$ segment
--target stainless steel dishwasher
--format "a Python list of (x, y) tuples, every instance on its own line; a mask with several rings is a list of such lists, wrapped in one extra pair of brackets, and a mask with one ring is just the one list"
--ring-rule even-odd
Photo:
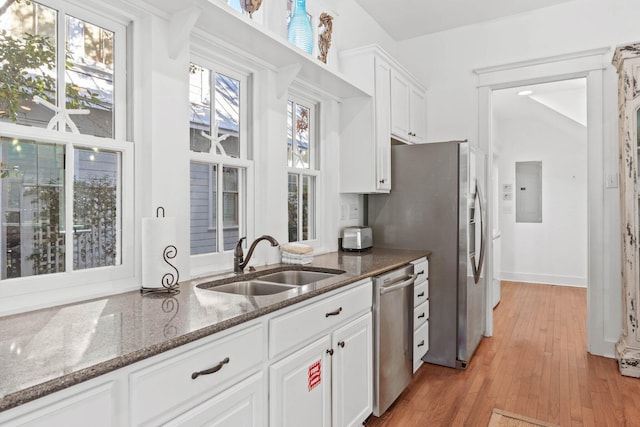
[(406, 387), (412, 378), (413, 371), (413, 286), (416, 276), (411, 264), (374, 278), (373, 312), (374, 322), (374, 384), (373, 415), (378, 416), (382, 415)]

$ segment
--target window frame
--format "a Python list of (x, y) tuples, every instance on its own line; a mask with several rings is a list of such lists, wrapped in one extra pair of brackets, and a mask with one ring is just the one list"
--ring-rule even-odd
[[(288, 102), (294, 102), (293, 113), (295, 116), (295, 105), (301, 105), (309, 109), (309, 168), (303, 168), (288, 166), (288, 155), (285, 164), (287, 168), (287, 194), (288, 196), (289, 175), (297, 175), (298, 189), (298, 236), (302, 236), (303, 226), (302, 216), (303, 196), (303, 182), (305, 177), (313, 177), (314, 181), (313, 217), (314, 237), (309, 239), (299, 239), (294, 242), (309, 244), (317, 247), (320, 241), (321, 229), (319, 218), (319, 214), (321, 207), (322, 171), (320, 158), (321, 144), (320, 122), (321, 118), (320, 113), (321, 101), (301, 95), (299, 91), (294, 89), (289, 91), (286, 101), (287, 120), (289, 119), (288, 110)], [(295, 122), (292, 126), (292, 134), (295, 134)], [(292, 150), (294, 150), (295, 138), (292, 138)], [(287, 239), (289, 226), (287, 219)]]
[[(65, 128), (51, 130), (0, 121), (0, 132), (4, 137), (65, 146), (65, 230), (73, 230), (73, 186), (75, 149), (95, 149), (120, 153), (120, 168), (118, 201), (120, 208), (118, 247), (120, 248), (116, 265), (73, 270), (73, 250), (65, 252), (65, 272), (4, 279), (0, 281), (0, 300), (11, 303), (11, 307), (0, 304), (0, 315), (8, 314), (88, 297), (109, 294), (130, 289), (135, 281), (135, 240), (134, 236), (135, 212), (134, 192), (136, 187), (134, 167), (135, 144), (127, 139), (128, 125), (128, 90), (126, 77), (129, 64), (128, 22), (115, 16), (108, 16), (93, 12), (85, 7), (56, 0), (37, 0), (39, 4), (55, 10), (57, 14), (56, 41), (57, 57), (65, 41), (66, 17), (71, 16), (113, 32), (114, 65), (113, 82), (113, 138), (99, 137), (86, 134), (75, 134)], [(58, 67), (56, 78), (57, 93), (63, 92), (67, 80), (60, 82), (59, 77), (64, 76), (66, 67)], [(65, 245), (72, 248), (73, 237), (73, 233), (65, 233)]]
[[(206, 68), (214, 74), (221, 74), (240, 81), (239, 144), (240, 158), (235, 158), (218, 154), (214, 147), (209, 153), (191, 151), (190, 142), (186, 148), (189, 152), (189, 168), (192, 163), (206, 164), (210, 166), (216, 165), (217, 169), (216, 214), (216, 230), (223, 230), (223, 233), (216, 233), (216, 252), (197, 254), (189, 254), (191, 273), (192, 277), (228, 270), (232, 266), (233, 258), (233, 249), (224, 250), (224, 223), (223, 206), (224, 186), (223, 175), (225, 167), (239, 168), (245, 171), (239, 175), (239, 222), (238, 227), (240, 236), (253, 236), (254, 190), (253, 186), (254, 178), (254, 162), (251, 156), (250, 136), (248, 123), (251, 115), (251, 73), (236, 64), (230, 63), (207, 53), (196, 53), (192, 50), (190, 58), (190, 63)], [(215, 83), (212, 78), (211, 91), (211, 99), (214, 100)], [(211, 109), (212, 118), (211, 123), (215, 123), (215, 108)], [(208, 193), (210, 198), (212, 193), (210, 188)], [(211, 199), (209, 205), (213, 204)]]

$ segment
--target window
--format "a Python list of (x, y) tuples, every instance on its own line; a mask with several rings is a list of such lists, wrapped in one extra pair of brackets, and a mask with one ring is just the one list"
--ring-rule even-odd
[(234, 249), (238, 239), (246, 234), (245, 226), (247, 169), (252, 165), (247, 160), (247, 151), (243, 129), (246, 105), (246, 77), (227, 70), (208, 68), (191, 63), (190, 70), (190, 133), (191, 167), (190, 202), (191, 206), (190, 223), (191, 255), (214, 254)]
[(288, 123), (287, 164), (289, 169), (288, 174), (288, 238), (290, 242), (313, 240), (316, 236), (316, 189), (319, 172), (317, 164), (315, 141), (315, 106), (308, 101), (288, 100)]
[[(125, 130), (125, 86), (116, 87), (114, 81), (124, 81), (125, 57), (124, 27), (81, 10), (54, 9), (37, 2), (15, 1), (0, 16), (0, 132), (0, 161), (7, 172), (0, 180), (0, 278), (15, 279), (59, 273), (67, 273), (59, 281), (47, 279), (47, 289), (89, 282), (77, 279), (80, 271), (88, 272), (99, 267), (118, 268), (126, 257), (122, 240), (124, 218), (133, 223), (132, 196), (133, 178), (130, 143), (122, 141)], [(109, 274), (111, 279), (130, 274), (134, 269), (129, 268), (129, 273)]]

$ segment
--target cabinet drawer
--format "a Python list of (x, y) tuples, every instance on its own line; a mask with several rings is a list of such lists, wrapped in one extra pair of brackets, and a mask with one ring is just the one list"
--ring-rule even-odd
[(414, 308), (414, 330), (418, 328), (428, 320), (429, 316), (429, 301), (425, 301), (425, 302)]
[(415, 284), (420, 284), (428, 279), (428, 261), (426, 258), (422, 258), (411, 263), (414, 265), (414, 274), (418, 274)]
[(422, 282), (424, 283), (414, 285), (414, 307), (416, 307), (427, 301), (428, 297), (428, 281)]
[(429, 337), (428, 330), (429, 322), (427, 321), (417, 329), (416, 329), (414, 333), (413, 354), (413, 371), (415, 372), (420, 366), (423, 363), (421, 359), (427, 352), (429, 348)]
[(371, 281), (364, 284), (325, 299), (271, 319), (269, 323), (269, 353), (272, 358), (288, 349), (292, 349), (304, 342), (315, 338), (321, 333), (337, 326), (349, 319), (371, 308), (372, 304), (372, 290)]
[[(135, 372), (130, 375), (130, 397), (132, 424), (137, 425), (159, 416), (187, 403), (193, 406), (225, 387), (237, 382), (251, 373), (251, 369), (258, 366), (262, 362), (263, 348), (263, 325), (256, 325), (220, 339)], [(219, 370), (213, 373), (192, 378), (192, 374), (220, 366)]]

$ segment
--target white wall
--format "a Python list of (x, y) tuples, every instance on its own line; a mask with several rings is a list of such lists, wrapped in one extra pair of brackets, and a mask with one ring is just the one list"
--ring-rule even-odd
[[(428, 88), (427, 135), (429, 141), (459, 138), (468, 138), (473, 145), (478, 143), (478, 100), (477, 79), (472, 70), (479, 68), (535, 59), (627, 43), (640, 40), (637, 19), (640, 14), (640, 2), (625, 0), (578, 0), (524, 14), (413, 39), (400, 43), (397, 52), (399, 58)], [(604, 277), (598, 286), (603, 292), (589, 297), (595, 299), (598, 312), (589, 314), (603, 319), (602, 324), (597, 325), (599, 337), (607, 355), (613, 355), (613, 344), (618, 340), (621, 330), (621, 315), (619, 189), (604, 189), (603, 203), (604, 215), (603, 219), (605, 255), (601, 261)], [(613, 67), (609, 66), (604, 73), (604, 130), (603, 175), (618, 174), (617, 123), (617, 77)]]
[[(515, 95), (501, 97), (495, 91), (493, 99), (495, 110), (505, 110), (500, 103), (505, 103), (507, 114), (494, 115), (493, 139), (494, 147), (499, 154), (499, 188), (506, 184), (512, 185), (511, 200), (505, 200), (499, 190), (499, 221), (501, 233), (501, 265), (500, 276), (502, 280), (581, 286), (587, 286), (587, 136), (585, 127), (572, 120), (529, 98)], [(525, 161), (542, 161), (542, 223), (515, 223), (516, 194), (515, 163)]]

